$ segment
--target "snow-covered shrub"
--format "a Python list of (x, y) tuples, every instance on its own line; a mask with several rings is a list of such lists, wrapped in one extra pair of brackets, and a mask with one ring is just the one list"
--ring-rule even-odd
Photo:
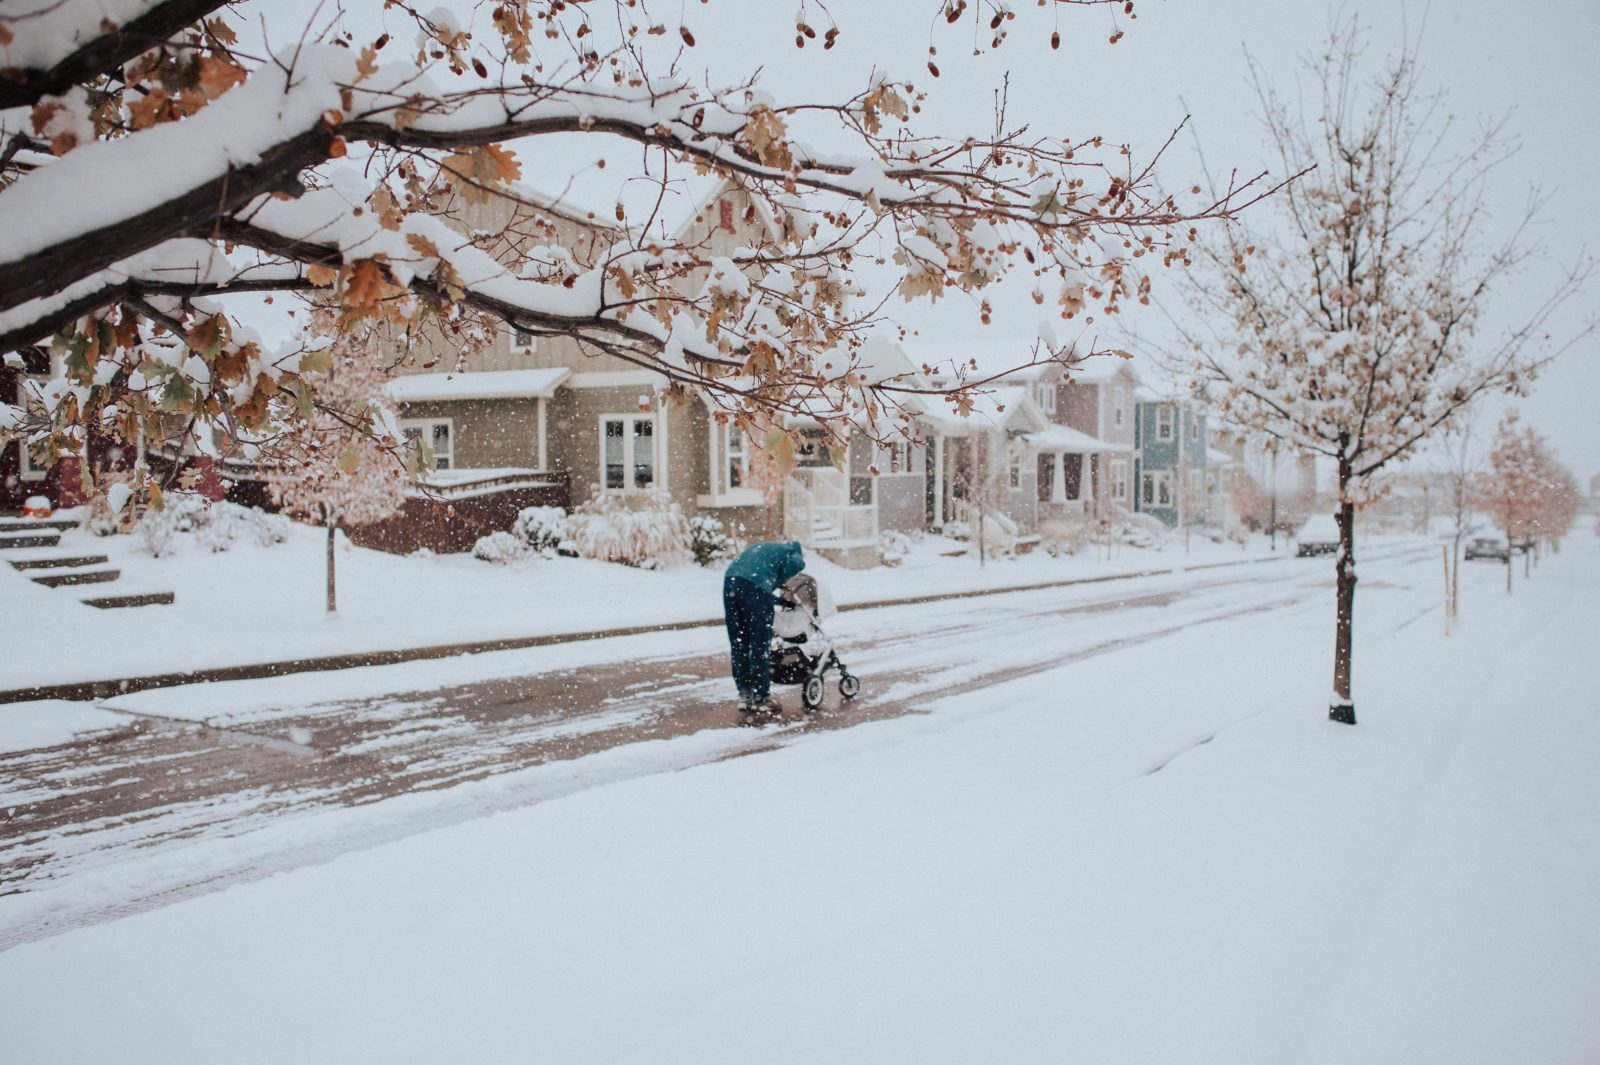
[(286, 517), (225, 502), (211, 503), (199, 494), (184, 492), (167, 492), (161, 508), (150, 507), (140, 518), (137, 527), (152, 555), (162, 557), (178, 549), (178, 534), (192, 534), (196, 543), (214, 552), (228, 551), (241, 536), (252, 535), (262, 547), (282, 543), (289, 537), (290, 522)]
[[(285, 542), (288, 538), (292, 524), (288, 517), (281, 514), (269, 513), (258, 508), (242, 508), (238, 508), (242, 523), (256, 538), (258, 543), (265, 547)], [(233, 504), (222, 504), (229, 507)]]
[(1147, 547), (1158, 545), (1165, 541), (1169, 533), (1169, 528), (1159, 519), (1143, 512), (1124, 512), (1122, 516), (1123, 529), (1122, 534), (1122, 542), (1135, 546)]
[(892, 567), (898, 565), (905, 559), (911, 548), (911, 539), (903, 532), (891, 530), (880, 533), (879, 550), (879, 557), (881, 564)]
[(695, 562), (704, 567), (733, 555), (733, 544), (719, 518), (701, 516), (690, 519), (689, 524), (691, 554)]
[(577, 508), (568, 518), (566, 542), (583, 557), (652, 569), (688, 561), (690, 557), (690, 529), (681, 509), (661, 487), (614, 491), (596, 491), (589, 501)]
[(512, 533), (522, 541), (530, 551), (548, 557), (553, 557), (559, 549), (565, 537), (567, 513), (563, 507), (537, 506), (521, 510), (512, 527)]
[(132, 487), (127, 481), (127, 475), (108, 473), (101, 476), (106, 488), (105, 492), (96, 496), (90, 504), (90, 514), (83, 524), (94, 536), (107, 536), (133, 531), (132, 515), (127, 509), (129, 500), (133, 493)]
[(958, 520), (951, 520), (943, 525), (943, 535), (947, 538), (959, 541), (966, 541), (972, 539), (972, 529), (968, 523)]
[(142, 515), (136, 527), (151, 555), (157, 558), (162, 558), (172, 553), (176, 548), (176, 524), (165, 510), (152, 507)]
[(242, 508), (232, 507), (219, 503), (203, 514), (191, 518), (191, 526), (195, 536), (196, 542), (214, 552), (223, 552), (231, 547), (243, 523), (236, 512)]
[(530, 552), (526, 541), (513, 532), (503, 531), (496, 531), (477, 540), (472, 551), (473, 557), (489, 562), (502, 565), (508, 565), (523, 561), (529, 557)]
[(1091, 532), (1090, 523), (1078, 515), (1042, 521), (1038, 528), (1041, 549), (1051, 557), (1076, 554), (1089, 540)]

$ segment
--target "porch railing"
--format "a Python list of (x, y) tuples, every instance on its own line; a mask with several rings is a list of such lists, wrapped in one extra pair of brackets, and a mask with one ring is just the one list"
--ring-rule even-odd
[(850, 504), (848, 500), (848, 483), (843, 474), (830, 468), (802, 469), (791, 475), (784, 494), (784, 515), (786, 532), (806, 546), (819, 547), (848, 544), (876, 543), (879, 534), (877, 508), (871, 504)]

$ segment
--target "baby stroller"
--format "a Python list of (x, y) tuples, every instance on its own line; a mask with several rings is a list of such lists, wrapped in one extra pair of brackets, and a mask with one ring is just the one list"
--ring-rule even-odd
[(844, 699), (853, 699), (859, 691), (861, 680), (848, 672), (820, 623), (822, 618), (832, 616), (836, 611), (825, 588), (808, 574), (800, 573), (779, 589), (779, 607), (774, 616), (770, 677), (775, 684), (800, 684), (803, 705), (809, 712), (823, 703), (825, 675), (831, 670), (838, 670), (838, 691)]

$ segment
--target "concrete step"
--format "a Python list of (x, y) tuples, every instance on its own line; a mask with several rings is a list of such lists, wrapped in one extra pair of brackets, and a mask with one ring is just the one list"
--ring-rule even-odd
[(67, 556), (63, 557), (19, 560), (13, 560), (9, 563), (18, 570), (48, 569), (86, 567), (108, 563), (108, 555), (91, 555), (89, 556)]
[(59, 545), (60, 533), (49, 534), (0, 535), (0, 549), (32, 548), (37, 547), (54, 547)]
[(0, 533), (29, 532), (40, 532), (50, 530), (66, 531), (78, 527), (80, 522), (74, 519), (43, 519), (21, 518), (0, 518)]
[(82, 600), (85, 604), (103, 609), (108, 609), (170, 604), (175, 601), (175, 592), (155, 592), (130, 595), (87, 598)]
[(59, 587), (105, 583), (117, 580), (120, 576), (120, 570), (114, 569), (80, 570), (32, 577), (33, 582), (52, 588)]

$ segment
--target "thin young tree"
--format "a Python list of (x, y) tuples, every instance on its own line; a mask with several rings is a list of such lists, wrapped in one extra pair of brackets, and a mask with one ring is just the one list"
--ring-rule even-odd
[(1476, 486), (1481, 477), (1479, 459), (1470, 447), (1476, 420), (1476, 412), (1469, 409), (1460, 413), (1447, 424), (1437, 440), (1436, 451), (1443, 459), (1446, 491), (1445, 507), (1451, 520), (1451, 541), (1447, 596), (1447, 620), (1452, 622), (1459, 618), (1459, 572), (1463, 539), (1470, 530), (1475, 510)]
[[(300, 361), (301, 380), (315, 398), (309, 417), (281, 442), (280, 460), (265, 477), (274, 498), (287, 511), (326, 526), (326, 608), (329, 615), (337, 614), (336, 577), (336, 541), (339, 530), (375, 523), (396, 514), (404, 504), (412, 477), (395, 455), (401, 442), (390, 413), (384, 407), (386, 375), (379, 341), (368, 328), (342, 326), (335, 311), (320, 307), (308, 325), (310, 352)], [(414, 455), (413, 469), (424, 466), (426, 455)]]
[(1291, 184), (1266, 215), (1226, 229), (1224, 239), (1196, 241), (1202, 270), (1191, 271), (1193, 304), (1210, 335), (1185, 325), (1190, 350), (1181, 358), (1227, 420), (1333, 462), (1336, 472), (1339, 549), (1331, 720), (1355, 724), (1351, 682), (1356, 569), (1355, 510), (1373, 497), (1373, 476), (1405, 457), (1483, 395), (1524, 392), (1538, 369), (1566, 345), (1548, 341), (1546, 328), (1554, 312), (1579, 291), (1593, 268), (1586, 262), (1571, 267), (1521, 320), (1493, 337), (1477, 328), (1509, 277), (1534, 255), (1528, 228), (1540, 209), (1537, 196), (1502, 240), (1491, 222), (1485, 182), (1510, 155), (1499, 124), (1459, 137), (1441, 93), (1425, 86), (1415, 47), (1409, 43), (1369, 78), (1363, 36), (1351, 22), (1308, 64), (1319, 113), (1308, 118), (1278, 95), (1258, 65), (1251, 62), (1266, 131), (1287, 173), (1316, 168)]
[(1569, 469), (1558, 460), (1553, 449), (1542, 438), (1535, 459), (1536, 465), (1537, 495), (1532, 530), (1532, 553), (1536, 562), (1542, 549), (1547, 546), (1553, 551), (1576, 519), (1579, 502), (1579, 491), (1576, 478)]
[(1518, 414), (1511, 412), (1499, 424), (1477, 492), (1477, 502), (1506, 537), (1506, 590), (1512, 591), (1512, 559), (1519, 545), (1525, 550), (1537, 526), (1545, 464), (1542, 439), (1531, 427), (1521, 425)]
[[(1144, 297), (1148, 282), (1133, 266), (1159, 259), (1199, 220), (1226, 217), (1264, 189), (1173, 197), (1154, 188), (1152, 165), (1099, 135), (1070, 140), (1038, 135), (998, 114), (992, 131), (923, 132), (916, 85), (872, 73), (851, 89), (817, 83), (821, 99), (775, 101), (755, 78), (723, 84), (706, 69), (689, 19), (703, 8), (627, 0), (519, 0), (445, 8), (381, 0), (326, 0), (308, 26), (292, 5), (255, 0), (56, 0), (0, 15), (0, 353), (54, 343), (64, 354), (69, 398), (38, 414), (0, 403), (7, 430), (49, 435), (66, 455), (128, 390), (155, 396), (179, 431), (259, 451), (278, 425), (306, 419), (296, 364), (280, 360), (205, 296), (238, 292), (321, 293), (351, 322), (383, 321), (402, 331), (441, 323), (462, 346), (481, 342), (507, 324), (534, 338), (567, 338), (661, 374), (671, 390), (697, 392), (725, 410), (844, 424), (865, 409), (893, 436), (911, 424), (907, 393), (970, 389), (961, 378), (933, 388), (909, 375), (866, 381), (856, 372), (886, 293), (865, 300), (856, 260), (893, 262), (908, 301), (966, 293), (975, 315), (990, 316), (984, 290), (1012, 271), (1033, 275), (1060, 315), (1078, 319)], [(661, 207), (703, 174), (731, 182), (755, 231), (735, 249), (717, 244), (718, 224), (667, 232)], [(1000, 48), (1018, 17), (1050, 33), (1049, 17), (981, 0), (927, 0), (931, 34), (972, 32), (974, 49)], [(602, 219), (563, 198), (592, 180), (603, 153), (647, 190)], [(549, 254), (549, 211), (579, 212), (605, 232), (589, 260)], [(829, 49), (844, 31), (815, 0), (795, 17), (796, 45)], [(457, 215), (489, 197), (515, 200), (516, 229), (484, 233)], [(542, 191), (523, 190), (519, 158), (582, 160)], [(765, 6), (723, 0), (711, 18), (762, 22), (789, 17)], [(180, 338), (187, 349), (174, 364), (147, 358), (152, 333)], [(1130, 0), (1056, 0), (1052, 3), (1126, 19)]]

